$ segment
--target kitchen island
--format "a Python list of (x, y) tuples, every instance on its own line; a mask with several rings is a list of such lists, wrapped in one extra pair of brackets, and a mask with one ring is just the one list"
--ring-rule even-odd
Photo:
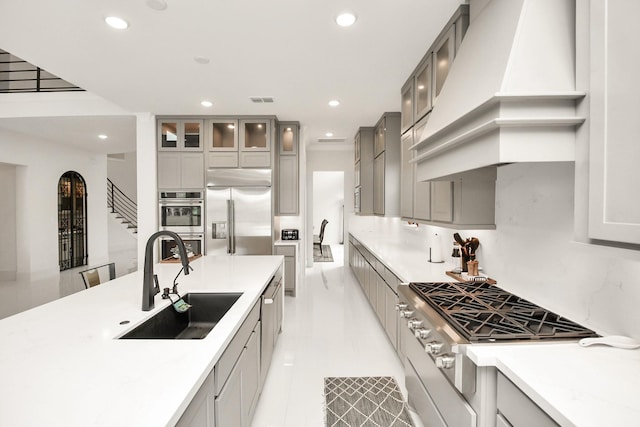
[[(139, 271), (0, 321), (0, 335), (3, 341), (0, 353), (1, 396), (0, 403), (0, 425), (41, 426), (154, 426), (174, 425), (188, 406), (277, 270), (282, 267), (283, 257), (279, 256), (202, 257), (192, 263), (193, 271), (187, 276), (180, 275), (178, 289), (181, 294), (189, 292), (241, 292), (242, 296), (203, 340), (121, 340), (117, 339), (167, 306), (169, 302), (156, 295), (154, 309), (147, 312), (141, 310), (142, 283), (143, 273)], [(180, 267), (172, 264), (156, 264), (155, 269), (161, 288), (170, 287)]]

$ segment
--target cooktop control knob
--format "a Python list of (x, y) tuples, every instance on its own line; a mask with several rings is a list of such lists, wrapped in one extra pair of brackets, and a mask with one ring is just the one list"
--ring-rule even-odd
[(411, 317), (414, 313), (414, 311), (412, 310), (401, 310), (400, 313), (399, 312), (401, 318), (407, 318)]
[(402, 311), (404, 310), (409, 306), (405, 303), (397, 303), (395, 307), (396, 309), (396, 311)]
[(430, 342), (426, 344), (425, 345), (425, 352), (429, 354), (436, 355), (440, 352), (444, 344), (433, 341), (435, 342)]
[(409, 328), (410, 329), (414, 330), (418, 328), (422, 325), (423, 321), (413, 318), (415, 319), (408, 320), (407, 324)]
[(431, 334), (431, 330), (429, 329), (422, 328), (418, 328), (414, 330), (414, 334), (416, 338), (421, 339), (425, 339)]
[(449, 369), (453, 368), (455, 361), (455, 357), (451, 356), (443, 355), (444, 356), (440, 356), (436, 357), (435, 362), (437, 368), (444, 369)]

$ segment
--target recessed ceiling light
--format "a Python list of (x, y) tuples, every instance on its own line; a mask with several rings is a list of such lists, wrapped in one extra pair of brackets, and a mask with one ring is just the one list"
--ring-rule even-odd
[(157, 11), (162, 11), (166, 9), (167, 8), (167, 4), (165, 0), (147, 0), (146, 4), (147, 4), (148, 7)]
[(129, 24), (123, 19), (118, 17), (112, 16), (110, 16), (105, 18), (105, 22), (110, 26), (115, 29), (123, 30), (128, 28)]
[(104, 134), (100, 134), (99, 136), (98, 134), (98, 138), (102, 140), (106, 140), (108, 137), (108, 136)]
[(199, 64), (205, 65), (209, 63), (210, 61), (210, 59), (206, 57), (202, 56), (196, 56), (195, 58), (194, 56), (194, 61)]
[(324, 135), (327, 137), (332, 137), (335, 135), (331, 132), (328, 132)]
[(336, 106), (340, 105), (340, 101), (336, 100), (330, 100), (328, 103), (329, 106), (334, 107), (338, 107)]
[(201, 100), (201, 105), (205, 107), (210, 107), (214, 104), (212, 102), (207, 100), (203, 100), (202, 102)]
[(356, 16), (352, 13), (347, 12), (341, 14), (336, 17), (336, 23), (341, 26), (344, 27), (348, 27), (352, 25), (356, 22)]

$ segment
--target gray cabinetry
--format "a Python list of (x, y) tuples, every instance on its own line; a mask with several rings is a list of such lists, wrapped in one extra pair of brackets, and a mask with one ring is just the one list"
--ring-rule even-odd
[(640, 107), (637, 101), (640, 96), (640, 91), (632, 71), (640, 66), (640, 50), (636, 48), (629, 49), (629, 40), (635, 40), (640, 31), (634, 19), (640, 11), (640, 2), (614, 2), (590, 1), (589, 6), (589, 31), (583, 33), (590, 34), (588, 49), (583, 54), (588, 58), (590, 95), (588, 128), (589, 152), (589, 237), (595, 239), (640, 244), (640, 199), (634, 196), (630, 179), (640, 157), (640, 145), (637, 140), (640, 133)]
[(398, 337), (398, 323), (396, 311), (397, 297), (396, 291), (399, 279), (379, 260), (354, 237), (349, 235), (349, 264), (372, 308), (379, 320), (393, 346), (397, 350), (400, 357), (404, 357), (400, 352)]
[(375, 128), (373, 192), (373, 206), (374, 214), (382, 216), (398, 216), (400, 212), (400, 182), (401, 156), (400, 113), (391, 113), (387, 112), (382, 115)]
[(354, 137), (355, 151), (355, 170), (356, 175), (355, 180), (355, 213), (363, 215), (368, 215), (373, 214), (373, 195), (374, 141), (374, 127), (361, 127)]
[(279, 243), (275, 245), (275, 254), (284, 256), (284, 288), (287, 295), (296, 296), (296, 284), (297, 280), (296, 271), (296, 264), (297, 260), (296, 253), (297, 243), (286, 244), (284, 243)]
[(555, 427), (559, 425), (524, 393), (500, 372), (498, 372), (497, 387), (497, 400), (498, 420), (497, 424), (510, 427)]
[[(434, 43), (427, 51), (401, 89), (402, 132), (404, 132), (430, 112), (445, 81), (459, 47), (469, 25), (469, 5), (461, 5), (441, 31)], [(408, 100), (413, 106), (412, 110), (405, 109)]]
[(204, 160), (203, 153), (199, 152), (176, 152), (162, 151), (158, 153), (157, 175), (158, 173), (158, 189), (191, 189), (204, 187)]
[(194, 119), (179, 119), (168, 118), (159, 120), (157, 132), (158, 138), (158, 151), (202, 151), (202, 132), (203, 124), (202, 120)]
[(260, 313), (260, 300), (254, 306), (249, 314), (214, 368), (215, 377), (213, 393), (215, 397), (215, 410), (216, 426), (232, 426), (249, 427), (251, 419), (259, 391), (260, 377), (260, 351), (259, 347), (261, 330)]
[(413, 152), (408, 148), (413, 145), (413, 132), (409, 131), (402, 135), (401, 142), (401, 192), (400, 196), (401, 200), (400, 214), (402, 218), (409, 219), (413, 219), (414, 215), (414, 208), (415, 166), (409, 162), (413, 157)]
[(299, 135), (299, 122), (280, 122), (278, 126), (278, 168), (277, 215), (299, 215), (299, 159), (298, 155)]
[(272, 133), (272, 118), (250, 118), (244, 119), (218, 117), (205, 120), (205, 137), (207, 149), (207, 168), (267, 168), (271, 167)]

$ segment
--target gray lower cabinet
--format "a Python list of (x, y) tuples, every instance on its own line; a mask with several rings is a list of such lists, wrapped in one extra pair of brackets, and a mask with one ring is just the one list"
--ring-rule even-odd
[(500, 372), (498, 372), (497, 385), (497, 398), (498, 420), (497, 425), (511, 427), (555, 427), (560, 426), (552, 418), (539, 407), (524, 393)]
[(275, 255), (281, 255), (285, 257), (284, 262), (284, 272), (285, 270), (284, 284), (285, 294), (295, 296), (296, 294), (296, 244), (277, 244), (275, 247)]
[(396, 311), (397, 295), (395, 289), (400, 281), (384, 264), (358, 242), (353, 236), (349, 236), (349, 264), (370, 304), (398, 355), (403, 359), (404, 355), (400, 353), (398, 337), (398, 320)]
[(182, 427), (246, 427), (250, 426), (260, 393), (261, 387), (261, 339), (260, 300), (254, 306), (236, 334), (196, 394), (176, 425)]
[(242, 370), (243, 358), (245, 354), (244, 348), (237, 363), (231, 372), (223, 388), (215, 398), (216, 426), (228, 426), (239, 427), (243, 426), (243, 416), (242, 375)]

